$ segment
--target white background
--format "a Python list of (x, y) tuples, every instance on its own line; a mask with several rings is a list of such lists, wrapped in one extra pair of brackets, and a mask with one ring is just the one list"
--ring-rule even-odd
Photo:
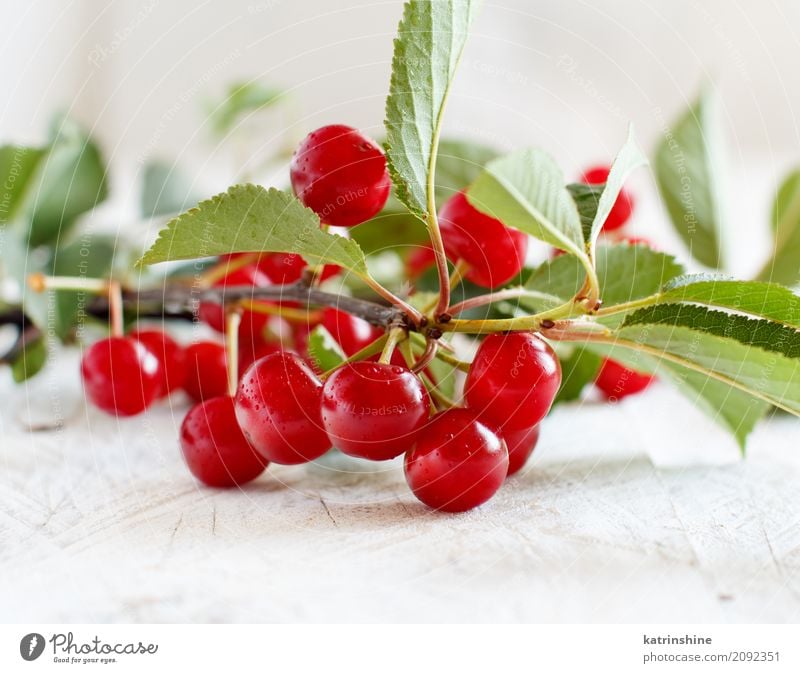
[[(96, 131), (113, 166), (115, 204), (135, 202), (138, 172), (146, 158), (157, 156), (191, 167), (202, 193), (226, 187), (234, 178), (228, 149), (213, 142), (202, 107), (233, 81), (261, 80), (291, 91), (291, 113), (273, 119), (244, 150), (256, 159), (324, 123), (343, 122), (380, 135), (393, 36), (401, 11), (401, 1), (243, 0), (207, 2), (148, 0), (105, 2), (49, 0), (3, 0), (4, 32), (0, 55), (5, 66), (0, 114), (0, 140), (42, 140), (54, 109), (66, 109)], [(755, 274), (769, 253), (766, 218), (778, 179), (798, 160), (800, 92), (795, 75), (800, 45), (800, 4), (789, 0), (754, 2), (715, 0), (560, 2), (505, 0), (486, 3), (475, 25), (446, 120), (446, 134), (471, 137), (505, 149), (522, 145), (540, 145), (555, 155), (571, 179), (590, 163), (611, 160), (632, 121), (645, 149), (652, 150), (665, 126), (690, 103), (704, 83), (714, 81), (720, 89), (735, 197), (728, 226), (737, 236), (732, 269), (742, 275)], [(672, 250), (681, 246), (665, 229), (660, 210), (640, 208), (633, 226)], [(634, 179), (645, 196), (652, 190), (645, 172)], [(284, 168), (260, 177), (264, 181), (285, 181)]]

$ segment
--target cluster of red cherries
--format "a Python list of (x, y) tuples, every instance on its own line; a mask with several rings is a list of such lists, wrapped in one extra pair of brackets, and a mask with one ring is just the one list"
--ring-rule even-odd
[[(259, 476), (270, 463), (293, 465), (315, 460), (334, 447), (351, 456), (380, 462), (404, 455), (405, 475), (414, 494), (428, 506), (447, 512), (467, 511), (492, 497), (508, 476), (520, 470), (537, 444), (540, 422), (550, 409), (561, 382), (560, 362), (550, 346), (536, 334), (523, 332), (490, 335), (482, 341), (465, 379), (462, 407), (451, 407), (432, 398), (415, 369), (397, 351), (345, 363), (330, 372), (320, 372), (307, 353), (308, 332), (317, 324), (323, 324), (349, 358), (384, 336), (385, 331), (334, 307), (308, 312), (305, 320), (289, 323), (283, 342), (270, 337), (269, 321), (276, 316), (245, 309), (239, 314), (237, 363), (223, 344), (205, 340), (184, 348), (162, 330), (142, 329), (98, 341), (85, 351), (80, 368), (87, 398), (100, 409), (118, 416), (134, 415), (181, 388), (196, 402), (183, 420), (179, 439), (187, 466), (199, 481), (214, 487), (240, 486)], [(328, 225), (352, 227), (372, 218), (383, 208), (391, 188), (385, 157), (378, 145), (351, 127), (337, 125), (320, 128), (304, 138), (291, 163), (291, 180), (296, 196)], [(459, 191), (440, 209), (440, 225), (448, 259), (466, 264), (466, 277), (480, 286), (494, 289), (520, 273), (527, 251), (528, 237), (475, 209)], [(211, 285), (224, 289), (293, 283), (306, 271), (306, 263), (298, 254), (270, 253), (251, 259), (235, 253), (220, 259), (211, 272)], [(202, 302), (197, 317), (223, 334), (227, 326), (223, 297), (222, 303)], [(432, 253), (425, 248), (410, 267), (414, 276), (433, 262)], [(628, 196), (614, 207), (608, 228), (614, 228), (620, 211), (629, 201)], [(326, 266), (313, 272), (322, 279), (337, 274), (338, 267)], [(231, 383), (231, 368), (244, 373)]]

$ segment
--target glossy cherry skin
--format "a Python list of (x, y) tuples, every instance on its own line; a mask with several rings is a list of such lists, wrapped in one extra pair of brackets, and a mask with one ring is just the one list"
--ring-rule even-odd
[(520, 272), (525, 260), (528, 244), (528, 236), (522, 232), (507, 227), (500, 221), (482, 213), (471, 205), (466, 198), (465, 192), (461, 191), (449, 198), (441, 208), (439, 214), (439, 224), (448, 258), (453, 262), (463, 259), (470, 267), (466, 275), (467, 279), (482, 287), (494, 288), (507, 282)]
[(194, 400), (198, 402), (212, 398), (226, 395), (228, 387), (226, 354), (224, 346), (218, 343), (205, 341), (192, 344), (185, 349), (186, 359), (186, 377), (183, 384), (184, 391)]
[(366, 321), (360, 318), (334, 308), (328, 307), (323, 310), (322, 324), (340, 345), (344, 353), (348, 356), (353, 355), (380, 337), (384, 333)]
[(506, 432), (527, 429), (539, 423), (549, 410), (560, 386), (561, 380), (561, 367), (556, 354), (548, 344), (535, 334), (527, 332), (488, 335), (481, 344), (470, 367), (465, 384), (465, 397), (469, 407), (474, 408), (490, 426), (500, 428)]
[(81, 362), (81, 374), (86, 397), (98, 408), (110, 414), (120, 416), (131, 416), (141, 413), (157, 399), (161, 390), (162, 382), (162, 374), (157, 357), (141, 343), (135, 339), (124, 337), (112, 337), (97, 341), (84, 352)]
[(607, 357), (603, 361), (596, 377), (595, 384), (604, 394), (609, 401), (616, 401), (630, 395), (642, 392), (652, 383), (655, 377), (628, 369), (618, 362)]
[(447, 512), (461, 512), (477, 507), (491, 498), (501, 486), (507, 476), (509, 460), (505, 443), (491, 430), (478, 420), (472, 410), (455, 408), (436, 414), (419, 434), (415, 446), (407, 452), (404, 465), (406, 479), (415, 496), (429, 507)]
[[(212, 287), (223, 288), (223, 294), (226, 287), (266, 287), (272, 284), (269, 277), (254, 264), (250, 264), (235, 270), (214, 282)], [(261, 336), (269, 319), (269, 315), (243, 310), (239, 330), (240, 338), (254, 339)], [(201, 320), (220, 333), (225, 332), (225, 312), (221, 303), (209, 302), (201, 302), (199, 309), (199, 316)]]
[(144, 345), (159, 361), (161, 377), (161, 384), (158, 398), (164, 397), (182, 386), (186, 376), (186, 358), (184, 350), (176, 341), (163, 331), (154, 329), (133, 330), (129, 335)]
[(199, 480), (209, 486), (223, 488), (242, 485), (258, 477), (269, 464), (249, 443), (239, 427), (235, 416), (233, 399), (227, 395), (208, 399), (192, 407), (184, 418), (180, 430), (180, 443), (184, 458), (192, 474)]
[[(625, 189), (622, 189), (619, 194), (602, 228), (606, 231), (611, 231), (619, 229), (627, 222), (631, 215), (634, 203), (633, 198)], [(610, 166), (596, 166), (586, 171), (582, 177), (583, 182), (587, 184), (602, 184), (606, 182), (610, 171)]]
[(425, 423), (429, 415), (430, 403), (426, 389), (418, 377), (407, 369), (393, 365), (362, 361), (344, 366), (333, 372), (324, 384), (322, 398), (322, 422), (332, 444), (347, 455), (374, 460), (388, 460), (405, 452), (414, 442), (418, 431)]
[(509, 457), (508, 477), (519, 471), (525, 464), (535, 448), (539, 440), (540, 434), (540, 425), (535, 425), (533, 427), (521, 430), (509, 432), (499, 432), (500, 436), (505, 440), (507, 446)]
[(330, 125), (318, 129), (310, 133), (297, 148), (290, 165), (290, 178), (295, 193), (302, 203), (317, 213), (322, 223), (331, 225), (348, 227), (357, 225), (373, 217), (383, 208), (389, 196), (391, 185), (385, 156), (378, 145), (355, 129), (344, 125)]
[(273, 353), (255, 362), (243, 375), (235, 399), (236, 416), (240, 426), (250, 442), (267, 459), (278, 464), (298, 464), (317, 459), (332, 447), (323, 427), (320, 411), (322, 384), (310, 368), (298, 355), (288, 352)]

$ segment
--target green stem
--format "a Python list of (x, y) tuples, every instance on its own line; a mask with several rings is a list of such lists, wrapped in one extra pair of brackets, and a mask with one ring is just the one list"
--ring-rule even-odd
[(338, 365), (322, 373), (319, 378), (323, 381), (330, 376), (337, 369), (346, 364), (359, 361), (371, 356), (381, 353), (389, 335), (385, 334), (344, 360)]
[(594, 314), (598, 317), (605, 317), (641, 308), (644, 308), (658, 303), (660, 299), (660, 295), (653, 295), (644, 298), (618, 304), (597, 310)]
[(406, 337), (406, 333), (404, 328), (393, 328), (389, 331), (379, 359), (379, 362), (383, 364), (388, 364), (398, 343)]
[(462, 332), (476, 334), (486, 334), (513, 331), (540, 331), (542, 327), (542, 321), (553, 321), (571, 317), (585, 313), (586, 309), (578, 303), (571, 301), (552, 309), (529, 316), (505, 319), (491, 319), (463, 320), (457, 319), (436, 325), (443, 331)]
[(461, 302), (450, 307), (447, 312), (453, 315), (457, 315), (467, 310), (493, 303), (518, 298), (526, 298), (537, 299), (548, 302), (557, 303), (562, 299), (549, 294), (527, 289), (523, 287), (517, 288), (509, 288), (492, 293), (481, 295)]
[(577, 257), (586, 271), (586, 280), (580, 293), (585, 293), (585, 297), (588, 310), (592, 311), (600, 299), (600, 289), (599, 280), (592, 260), (588, 255), (584, 254)]
[(423, 380), (430, 395), (441, 406), (447, 408), (453, 408), (459, 405), (456, 402), (440, 391), (436, 385), (425, 372), (419, 374)]
[(470, 370), (471, 363), (458, 359), (445, 352), (440, 348), (436, 354), (436, 357), (446, 363), (462, 371), (467, 372)]

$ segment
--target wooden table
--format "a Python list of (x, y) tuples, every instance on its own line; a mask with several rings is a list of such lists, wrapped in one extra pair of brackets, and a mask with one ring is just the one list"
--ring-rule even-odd
[(363, 464), (338, 456), (310, 466), (276, 467), (243, 490), (215, 491), (199, 487), (183, 466), (175, 438), (187, 402), (180, 397), (134, 419), (118, 421), (82, 404), (75, 357), (68, 357), (23, 388), (0, 383), (0, 616), (5, 621), (53, 622), (250, 621), (796, 621), (800, 616), (800, 422), (784, 416), (765, 421), (752, 436), (747, 459), (741, 460), (733, 440), (665, 385), (613, 407), (587, 402), (557, 409), (546, 421), (535, 459), (487, 505), (464, 515), (443, 515), (426, 510), (407, 490), (399, 463)]

